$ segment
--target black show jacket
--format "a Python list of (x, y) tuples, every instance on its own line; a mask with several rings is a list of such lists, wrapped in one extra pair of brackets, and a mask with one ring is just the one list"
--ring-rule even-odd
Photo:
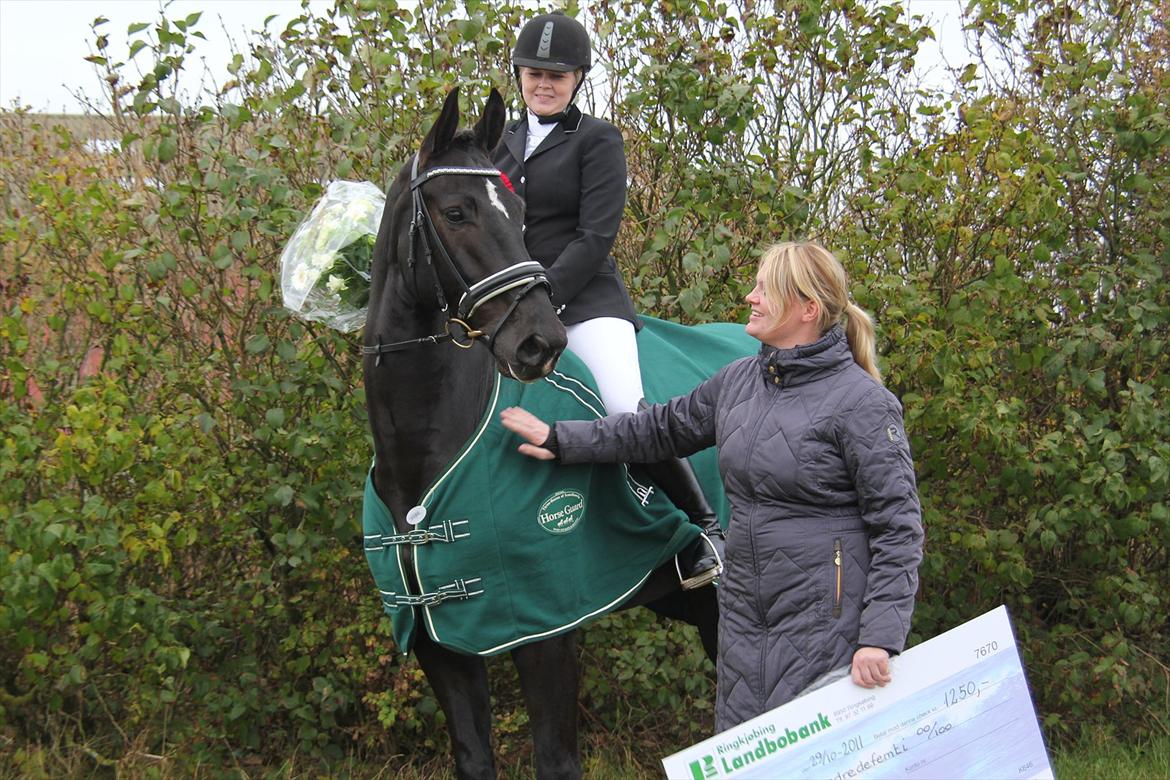
[(495, 164), (505, 173), (526, 204), (525, 243), (532, 258), (545, 266), (552, 288), (552, 301), (566, 326), (598, 317), (619, 317), (640, 326), (630, 297), (611, 252), (625, 207), (627, 170), (620, 131), (611, 124), (585, 114), (572, 105), (566, 117), (555, 126), (526, 162), (523, 157), (528, 133), (527, 116), (509, 126), (493, 155)]

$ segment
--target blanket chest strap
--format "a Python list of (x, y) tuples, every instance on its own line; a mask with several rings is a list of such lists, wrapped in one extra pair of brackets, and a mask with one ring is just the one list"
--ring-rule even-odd
[(458, 579), (446, 585), (440, 586), (437, 591), (419, 594), (403, 594), (387, 591), (380, 591), (383, 603), (387, 608), (408, 607), (430, 607), (449, 600), (464, 600), (484, 593), (483, 588), (477, 588), (482, 578), (471, 578), (469, 579)]
[(470, 523), (466, 518), (458, 520), (444, 520), (440, 524), (423, 529), (419, 528), (403, 534), (368, 534), (364, 536), (364, 549), (368, 551), (381, 549), (389, 546), (406, 544), (419, 545), (435, 541), (448, 543), (471, 536), (465, 527)]

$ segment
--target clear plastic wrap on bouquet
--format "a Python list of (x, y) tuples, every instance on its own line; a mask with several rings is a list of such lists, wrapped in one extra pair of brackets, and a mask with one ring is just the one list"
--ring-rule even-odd
[(334, 181), (329, 184), (324, 195), (294, 233), (280, 257), (281, 287), (284, 306), (302, 319), (321, 322), (342, 332), (351, 332), (363, 326), (368, 305), (370, 270), (373, 247), (386, 198), (377, 186), (369, 182)]

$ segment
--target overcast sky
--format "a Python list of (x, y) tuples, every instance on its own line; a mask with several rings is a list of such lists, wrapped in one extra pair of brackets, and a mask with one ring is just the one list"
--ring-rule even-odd
[[(84, 110), (74, 94), (83, 92), (100, 104), (101, 84), (92, 64), (83, 59), (93, 53), (95, 34), (90, 26), (99, 15), (110, 20), (98, 30), (109, 37), (111, 55), (124, 62), (128, 56), (127, 27), (136, 22), (157, 22), (162, 4), (157, 0), (0, 0), (0, 108), (13, 108), (14, 102), (40, 112), (72, 113)], [(197, 28), (208, 40), (197, 42), (195, 56), (207, 63), (219, 84), (227, 80), (226, 67), (232, 50), (243, 50), (250, 31), (262, 28), (266, 16), (276, 15), (269, 29), (279, 30), (301, 11), (299, 0), (175, 0), (167, 6), (166, 17), (174, 21), (202, 11)], [(194, 91), (202, 68), (195, 67), (181, 86)], [(320, 12), (333, 4), (327, 0), (313, 0), (311, 8)], [(145, 63), (148, 52), (139, 55)]]
[[(127, 28), (132, 23), (158, 20), (160, 0), (0, 0), (0, 108), (11, 109), (16, 105), (47, 113), (76, 113), (84, 110), (76, 95), (83, 93), (101, 105), (101, 84), (92, 65), (83, 59), (91, 53), (95, 36), (90, 26), (98, 15), (110, 19), (100, 30), (109, 36), (111, 56), (124, 61), (127, 55)], [(196, 55), (208, 65), (217, 84), (227, 80), (226, 68), (232, 49), (242, 50), (249, 31), (260, 29), (267, 15), (277, 15), (270, 29), (279, 30), (301, 10), (299, 0), (174, 0), (167, 8), (167, 18), (175, 20), (197, 12), (204, 13), (197, 27), (208, 39), (197, 43)], [(926, 47), (919, 57), (922, 68), (937, 70), (941, 57), (953, 66), (968, 61), (959, 34), (960, 0), (902, 0), (912, 14), (925, 16), (935, 27), (937, 43)], [(197, 89), (201, 68), (190, 68), (180, 86), (190, 92)], [(310, 10), (320, 13), (332, 6), (331, 0), (312, 0)]]

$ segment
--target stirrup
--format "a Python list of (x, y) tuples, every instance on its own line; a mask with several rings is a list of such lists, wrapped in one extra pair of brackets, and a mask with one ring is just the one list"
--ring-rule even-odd
[(702, 540), (710, 550), (716, 562), (715, 566), (685, 579), (679, 564), (678, 554), (673, 558), (682, 590), (693, 590), (707, 585), (717, 581), (723, 571), (723, 562), (717, 550), (705, 532), (701, 532), (698, 538)]

